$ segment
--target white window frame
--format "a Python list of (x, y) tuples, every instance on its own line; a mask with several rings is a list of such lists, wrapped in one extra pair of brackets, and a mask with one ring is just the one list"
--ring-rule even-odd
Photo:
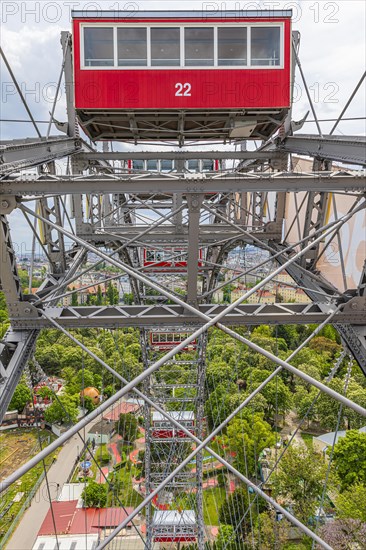
[[(80, 70), (106, 71), (113, 70), (137, 70), (141, 71), (150, 70), (167, 70), (172, 71), (181, 69), (190, 70), (200, 70), (208, 71), (217, 69), (222, 70), (283, 70), (285, 66), (284, 22), (278, 22), (274, 23), (257, 21), (259, 22), (253, 23), (207, 24), (207, 27), (214, 27), (214, 64), (210, 66), (201, 65), (193, 66), (185, 66), (185, 27), (202, 27), (203, 23), (183, 23), (179, 24), (171, 22), (145, 24), (141, 23), (128, 24), (124, 23), (80, 23)], [(113, 28), (114, 45), (114, 66), (85, 66), (85, 60), (84, 35), (84, 29), (92, 27)], [(118, 57), (117, 28), (135, 28), (142, 27), (147, 29), (147, 65), (143, 66), (118, 66)], [(151, 66), (151, 28), (159, 28), (164, 26), (174, 28), (180, 28), (180, 66)], [(280, 27), (280, 61), (279, 65), (251, 65), (251, 27)], [(223, 27), (245, 27), (247, 28), (247, 65), (218, 65), (218, 28)]]

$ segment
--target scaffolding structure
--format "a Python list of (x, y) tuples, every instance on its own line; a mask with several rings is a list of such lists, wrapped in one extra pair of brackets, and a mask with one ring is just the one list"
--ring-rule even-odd
[[(269, 123), (282, 131), (255, 150), (202, 151), (199, 146), (186, 151), (176, 148), (145, 152), (111, 151), (106, 141), (101, 152), (81, 138), (73, 102), (71, 34), (62, 33), (64, 80), (68, 91), (66, 136), (51, 136), (2, 142), (0, 173), (0, 249), (2, 261), (1, 283), (11, 323), (0, 345), (0, 419), (5, 414), (15, 389), (33, 354), (41, 329), (53, 327), (70, 337), (123, 384), (114, 395), (0, 484), (2, 491), (118, 400), (130, 393), (144, 400), (145, 439), (143, 501), (112, 533), (99, 543), (98, 550), (105, 548), (140, 511), (144, 511), (147, 528), (144, 548), (152, 550), (155, 542), (195, 542), (200, 550), (208, 539), (203, 510), (203, 455), (207, 453), (323, 548), (330, 548), (319, 536), (285, 509), (211, 447), (212, 440), (283, 368), (365, 417), (365, 409), (295, 367), (290, 361), (302, 345), (285, 361), (231, 328), (270, 324), (320, 324), (317, 330), (331, 322), (339, 332), (344, 349), (350, 352), (366, 376), (366, 262), (357, 283), (346, 268), (347, 245), (342, 239), (342, 229), (356, 230), (356, 221), (365, 216), (366, 173), (356, 168), (332, 168), (332, 162), (365, 168), (365, 139), (358, 136), (312, 135), (295, 133), (290, 110), (285, 121), (273, 119)], [(204, 412), (208, 331), (213, 326), (272, 361), (277, 368), (219, 425), (209, 433)], [(112, 330), (134, 327), (139, 329), (144, 371), (128, 381), (69, 332), (74, 328), (101, 327)], [(96, 257), (95, 264), (106, 262), (127, 274), (134, 298), (134, 305), (69, 305), (72, 283), (90, 270), (84, 266), (89, 253)], [(17, 209), (23, 216), (50, 266), (44, 282), (35, 295), (22, 293), (8, 217)], [(310, 299), (309, 303), (253, 303), (248, 300), (285, 270)], [(215, 303), (214, 298), (224, 287), (250, 274), (256, 274), (264, 265), (260, 280), (230, 303)], [(227, 277), (227, 260), (232, 249), (253, 246), (264, 252), (253, 265), (236, 266)], [(155, 349), (151, 335), (160, 332), (185, 334), (183, 340), (167, 350)], [(188, 160), (231, 162), (232, 168), (206, 171), (200, 163), (198, 173), (187, 169)], [(161, 366), (170, 366), (171, 374), (178, 363), (185, 364), (190, 375), (186, 382), (175, 382), (163, 376)], [(171, 264), (168, 276), (165, 267), (144, 264), (144, 252), (160, 250)], [(312, 159), (311, 170), (294, 171), (294, 156), (303, 154)], [(195, 508), (182, 510), (177, 503), (181, 494), (194, 491)], [(130, 160), (157, 161), (155, 170), (131, 169)], [(54, 163), (59, 158), (67, 159), (71, 173), (59, 174)], [(331, 249), (339, 277), (328, 281)], [(164, 171), (162, 161), (175, 161), (176, 170)], [(184, 293), (177, 292), (175, 281), (184, 280)], [(342, 200), (347, 202), (346, 212), (339, 210)], [(34, 168), (31, 176), (23, 172)]]

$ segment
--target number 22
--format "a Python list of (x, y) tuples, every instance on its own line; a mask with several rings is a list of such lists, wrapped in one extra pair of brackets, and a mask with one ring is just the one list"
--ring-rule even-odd
[(175, 94), (175, 96), (183, 97), (181, 96), (190, 97), (191, 95), (191, 91), (192, 87), (190, 83), (186, 83), (184, 84), (180, 83), (176, 83), (175, 88), (177, 90)]

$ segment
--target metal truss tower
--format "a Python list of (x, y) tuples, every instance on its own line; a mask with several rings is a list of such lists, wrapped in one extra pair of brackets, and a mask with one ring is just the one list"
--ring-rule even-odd
[[(68, 335), (73, 328), (101, 327), (111, 329), (134, 327), (139, 329), (145, 370), (133, 380), (125, 380), (97, 357), (98, 361), (124, 383), (121, 389), (88, 417), (85, 423), (130, 391), (145, 401), (145, 498), (135, 514), (144, 508), (148, 527), (145, 545), (148, 550), (154, 546), (154, 498), (160, 504), (179, 487), (189, 488), (193, 483), (185, 462), (196, 459), (196, 538), (199, 550), (203, 549), (205, 534), (202, 507), (202, 452), (206, 449), (246, 484), (254, 485), (209, 447), (213, 435), (204, 433), (203, 413), (207, 334), (210, 327), (216, 327), (271, 359), (280, 369), (285, 368), (365, 416), (365, 410), (259, 346), (254, 345), (230, 327), (285, 324), (332, 323), (338, 330), (345, 348), (351, 352), (366, 376), (365, 266), (356, 282), (355, 270), (350, 274), (347, 244), (341, 236), (345, 227), (359, 239), (359, 251), (365, 243), (357, 232), (365, 215), (365, 173), (358, 168), (366, 166), (364, 137), (296, 134), (290, 117), (279, 136), (262, 144), (258, 150), (203, 151), (198, 147), (186, 151), (176, 149), (134, 153), (92, 148), (79, 134), (72, 98), (71, 35), (63, 32), (64, 72), (68, 93), (66, 135), (1, 142), (0, 210), (1, 284), (9, 312), (10, 325), (0, 345), (0, 418), (4, 415), (20, 377), (33, 354), (38, 335), (43, 328), (56, 328)], [(95, 285), (84, 277), (91, 270), (83, 265), (91, 252), (98, 263), (106, 262), (128, 274), (135, 304), (105, 306), (71, 305), (72, 283), (77, 279), (85, 281), (81, 289)], [(47, 276), (35, 295), (22, 293), (8, 218), (16, 210), (22, 215), (49, 265)], [(249, 298), (279, 276), (284, 268), (312, 301), (303, 303), (248, 303)], [(193, 341), (197, 347), (191, 359), (180, 359), (191, 366), (193, 379), (185, 384), (168, 383), (159, 375), (161, 365), (174, 365)], [(231, 304), (218, 304), (214, 299), (224, 286), (251, 274), (263, 279)], [(186, 333), (185, 339), (166, 353), (153, 356), (150, 336), (159, 332)], [(231, 250), (249, 245), (265, 252), (251, 265), (229, 267), (226, 262)], [(193, 172), (186, 167), (190, 160), (229, 161), (234, 168)], [(254, 486), (254, 490), (288, 517), (290, 521), (319, 542), (319, 537)], [(165, 425), (171, 424), (173, 436), (162, 443), (154, 423), (154, 413)], [(126, 163), (132, 160), (159, 162), (153, 171), (132, 169)], [(195, 430), (187, 429), (182, 414), (173, 414), (172, 401), (180, 413), (194, 410)], [(83, 420), (42, 453), (49, 453), (81, 427)], [(4, 482), (2, 490), (43, 457), (39, 456)], [(59, 173), (55, 166), (56, 159), (67, 159), (68, 173)], [(161, 160), (176, 162), (177, 170), (163, 171)], [(313, 160), (296, 166), (296, 155), (305, 155)], [(184, 281), (184, 293), (176, 292), (176, 276)], [(182, 453), (178, 447), (188, 440), (194, 447)], [(156, 255), (148, 266), (145, 255), (150, 251)], [(98, 546), (104, 549), (117, 530)], [(341, 169), (337, 162), (358, 167)], [(120, 278), (121, 274), (107, 278), (106, 283)], [(173, 448), (177, 461), (170, 460)], [(34, 167), (32, 175), (23, 172)], [(130, 517), (118, 529), (124, 528)]]

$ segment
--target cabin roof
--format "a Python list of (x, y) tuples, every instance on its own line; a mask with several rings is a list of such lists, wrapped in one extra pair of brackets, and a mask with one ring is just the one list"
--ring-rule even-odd
[(196, 525), (196, 518), (194, 510), (185, 510), (180, 512), (176, 510), (172, 511), (155, 511), (153, 518), (153, 526), (168, 525)]
[[(194, 413), (191, 411), (169, 411), (169, 415), (175, 420), (179, 421), (180, 420), (193, 420), (194, 418)], [(169, 421), (159, 412), (154, 412), (153, 415), (153, 421), (160, 421), (165, 420)]]
[(184, 19), (188, 18), (205, 20), (218, 19), (247, 18), (263, 19), (278, 18), (292, 18), (292, 10), (218, 10), (214, 12), (199, 10), (179, 10), (163, 11), (159, 10), (145, 11), (137, 11), (133, 12), (129, 11), (97, 10), (86, 11), (80, 10), (72, 10), (72, 19), (79, 19), (135, 19)]

